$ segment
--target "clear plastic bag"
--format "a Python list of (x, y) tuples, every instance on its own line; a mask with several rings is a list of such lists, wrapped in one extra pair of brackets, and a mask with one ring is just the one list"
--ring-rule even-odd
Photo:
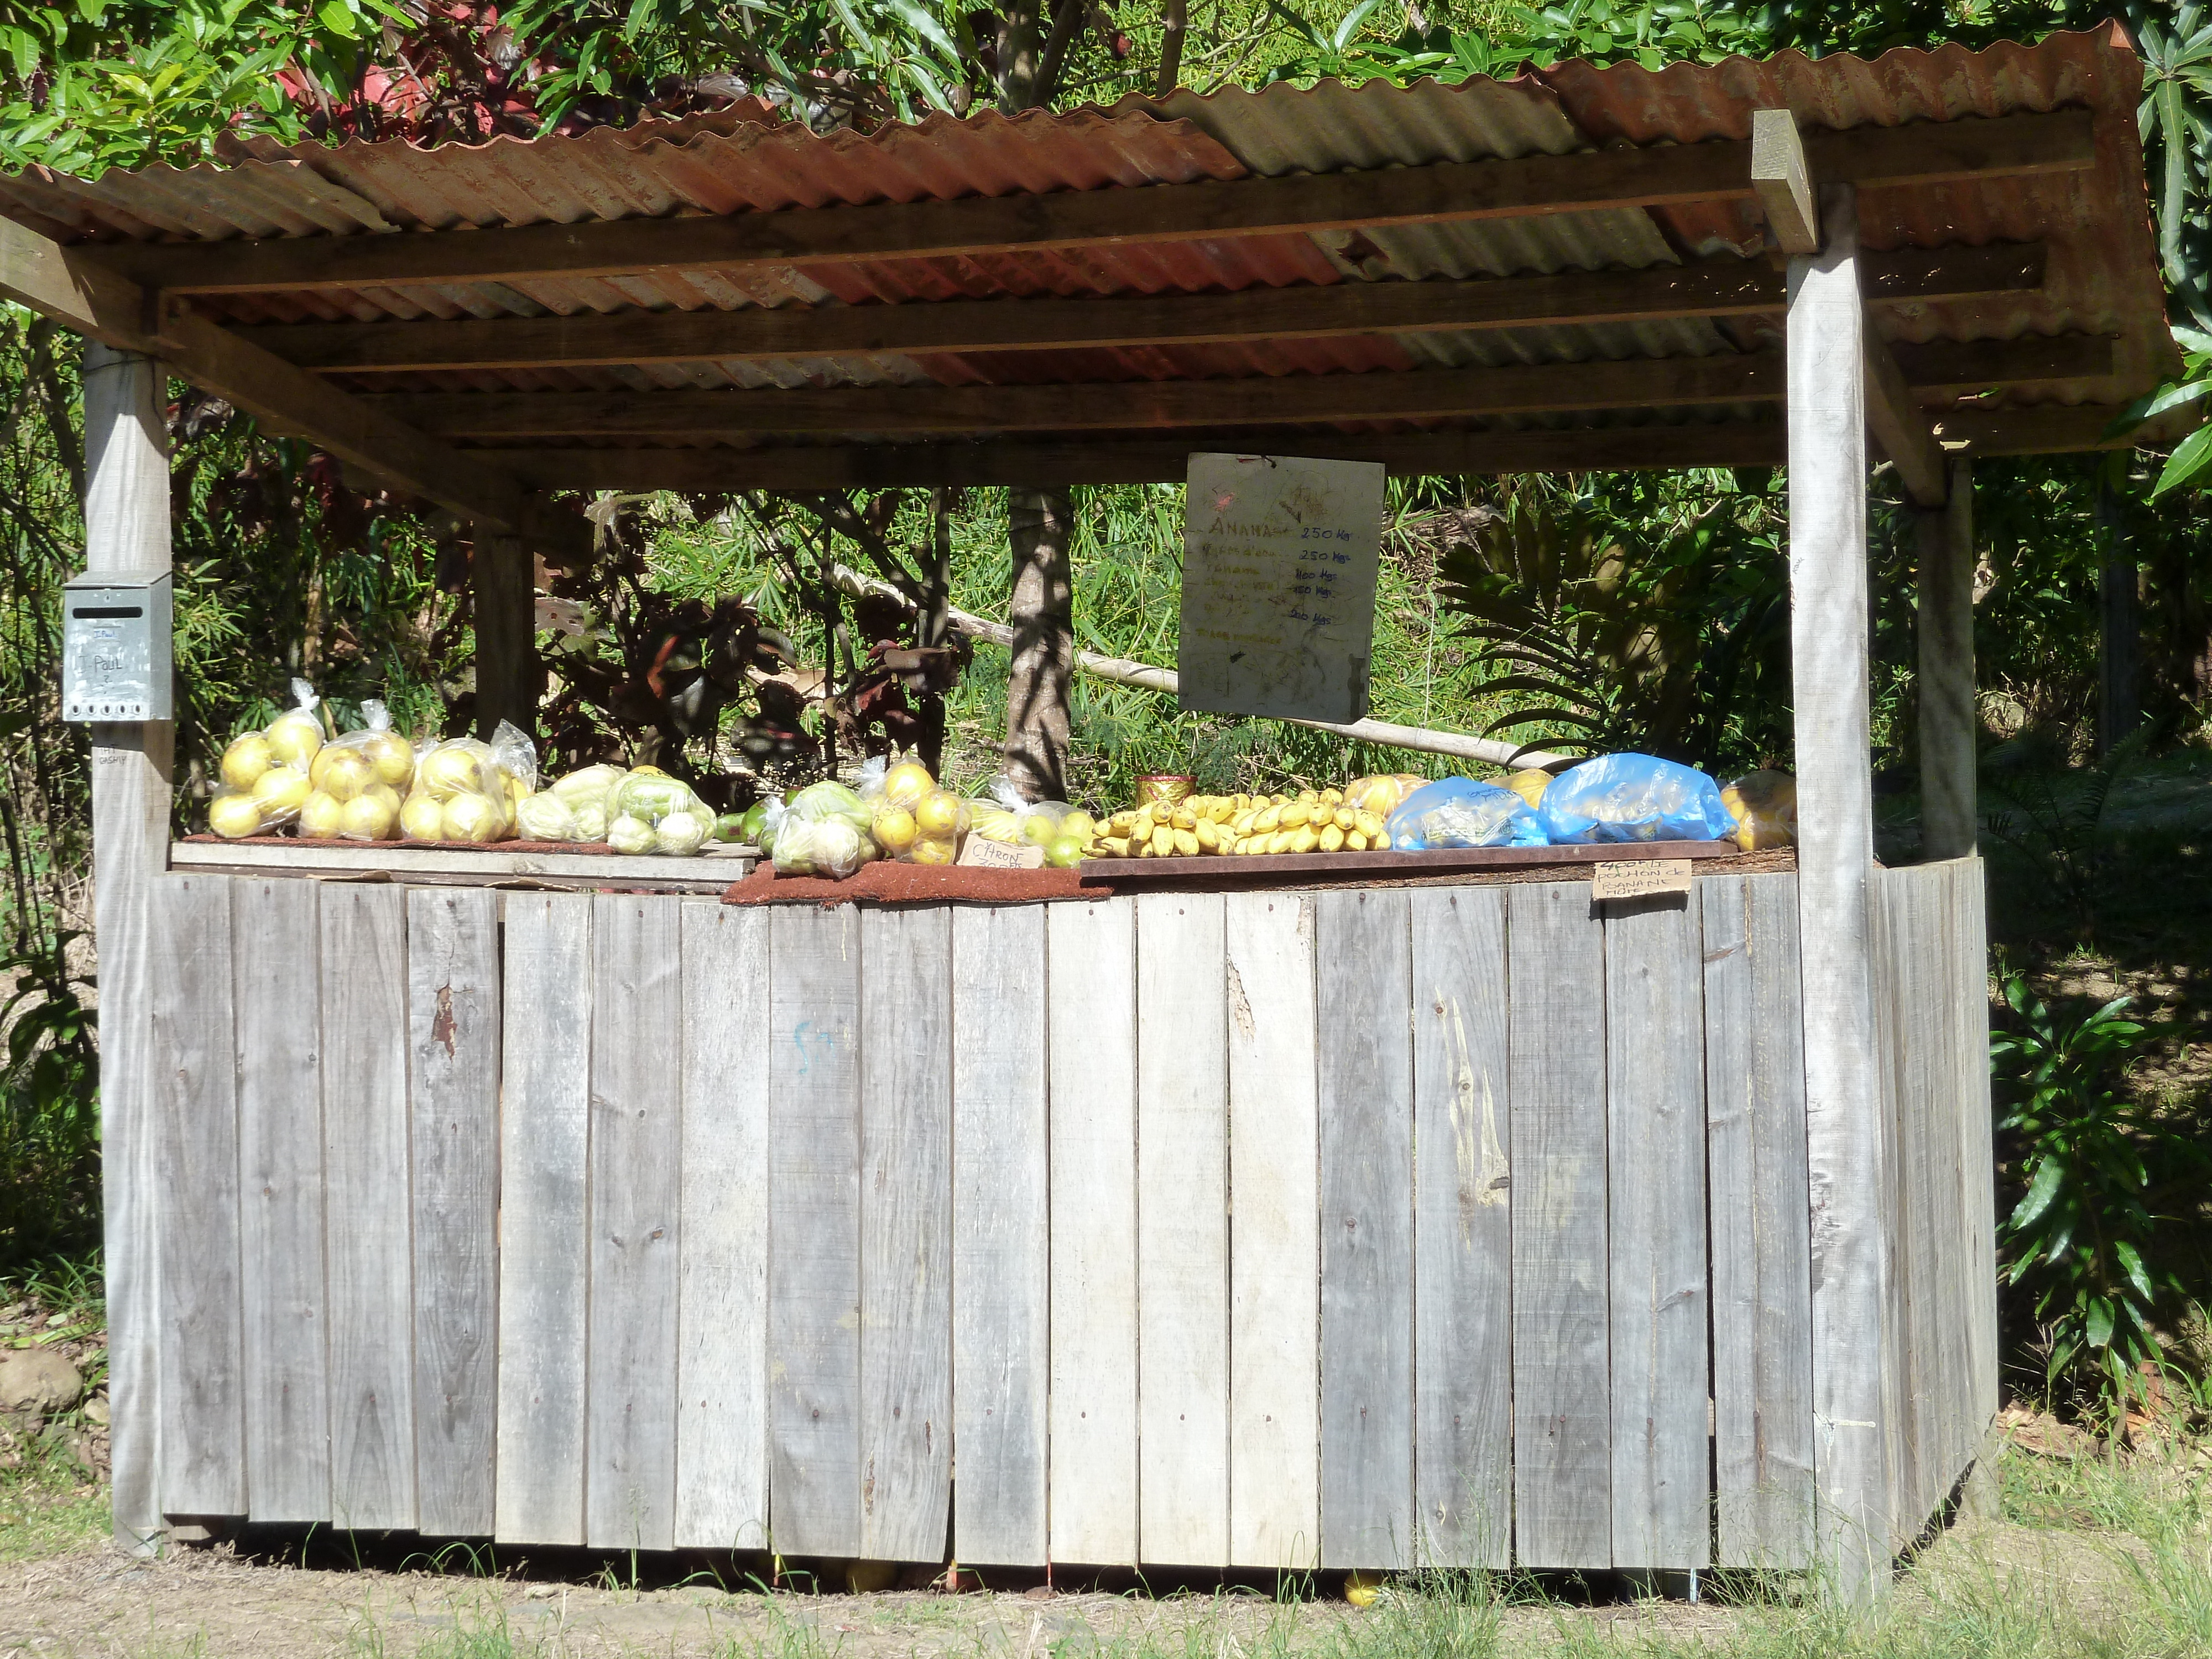
[[(210, 804), (210, 826), (216, 833), (232, 840), (265, 833), (297, 821), (313, 791), (310, 769), (323, 746), (324, 731), (316, 711), (320, 702), (308, 682), (296, 678), (291, 682), (295, 704), (261, 730), (240, 734), (226, 745), (219, 767), (222, 787)], [(215, 803), (242, 798), (252, 804), (251, 826), (245, 806), (226, 805), (218, 813)], [(226, 827), (216, 828), (218, 815)]]
[(290, 682), (295, 706), (274, 719), (263, 733), (270, 749), (273, 763), (307, 770), (325, 742), (325, 733), (319, 711), (320, 701), (308, 681), (295, 678)]
[(638, 769), (628, 773), (609, 790), (605, 801), (610, 821), (626, 816), (657, 828), (663, 818), (673, 813), (705, 813), (702, 803), (688, 784), (656, 769)]
[(940, 866), (954, 864), (972, 817), (971, 805), (940, 786), (926, 767), (915, 760), (889, 763), (878, 757), (863, 766), (858, 793), (870, 809), (869, 834), (884, 856), (898, 862)]
[(1365, 811), (1386, 820), (1412, 795), (1428, 781), (1416, 774), (1373, 775), (1354, 780), (1343, 788), (1341, 804), (1358, 812)]
[(1778, 770), (1762, 769), (1739, 778), (1721, 790), (1721, 799), (1735, 825), (1735, 838), (1744, 851), (1753, 851), (1796, 845), (1797, 832), (1796, 787), (1793, 775)]
[(307, 768), (313, 790), (300, 809), (299, 832), (305, 838), (379, 842), (394, 838), (398, 833), (403, 793), (411, 784), (415, 763), (413, 746), (392, 731), (389, 714), (382, 702), (369, 699), (362, 703), (364, 725), (320, 747)]
[(1012, 845), (1034, 844), (1048, 848), (1060, 837), (1062, 823), (1076, 810), (1066, 801), (1024, 801), (1012, 780), (1002, 777), (994, 780), (988, 799), (969, 803), (971, 830), (986, 840)]
[(412, 791), (401, 807), (400, 824), (406, 839), (413, 841), (484, 845), (512, 837), (517, 807), (535, 775), (534, 748), (521, 732), (502, 721), (491, 744), (474, 738), (453, 738), (430, 747), (418, 757)]
[(1389, 848), (1395, 851), (1544, 846), (1547, 838), (1536, 814), (1517, 792), (1491, 783), (1456, 776), (1429, 783), (1410, 794), (1386, 821)]
[(773, 865), (779, 873), (847, 878), (880, 854), (870, 834), (871, 810), (856, 792), (831, 780), (796, 791), (780, 808), (772, 803), (765, 817), (773, 843)]
[(1694, 769), (1643, 754), (1616, 754), (1583, 763), (1553, 781), (1537, 813), (1551, 842), (1555, 844), (1718, 840), (1733, 837), (1735, 830), (1714, 779)]

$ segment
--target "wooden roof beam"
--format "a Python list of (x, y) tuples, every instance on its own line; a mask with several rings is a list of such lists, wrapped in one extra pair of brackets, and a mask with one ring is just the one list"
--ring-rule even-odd
[(553, 557), (572, 553), (580, 537), (587, 549), (590, 526), (574, 514), (542, 509), (520, 481), (478, 457), (468, 457), (185, 309), (161, 310), (146, 291), (71, 251), (8, 220), (0, 219), (0, 295), (110, 346), (156, 357), (175, 373), (229, 402), (272, 430), (305, 438), (334, 456), (495, 531), (525, 536)]
[[(359, 400), (426, 433), (482, 441), (551, 437), (771, 438), (803, 434), (937, 434), (1237, 427), (1542, 414), (1778, 400), (1784, 394), (1780, 353), (1753, 353), (1438, 370), (1189, 380), (729, 391), (691, 388), (596, 392), (447, 392), (380, 395)], [(2112, 374), (2112, 343), (2104, 336), (1902, 348), (1903, 370), (1920, 397), (1929, 377), (1944, 389), (1980, 389), (2015, 381), (2100, 378)]]
[[(810, 491), (868, 488), (1181, 482), (1187, 475), (1189, 442), (1168, 439), (1069, 443), (1013, 440), (963, 443), (673, 449), (521, 449), (488, 451), (500, 465), (549, 489), (712, 491), (762, 489)], [(1779, 465), (1785, 447), (1779, 422), (1729, 422), (1609, 429), (1299, 435), (1296, 451), (1303, 456), (1382, 462), (1395, 477)], [(1263, 451), (1280, 436), (1256, 433), (1207, 439), (1226, 449)]]
[[(462, 283), (614, 275), (653, 269), (716, 269), (950, 256), (1517, 217), (1746, 198), (1753, 194), (1749, 142), (1716, 141), (1348, 173), (927, 202), (476, 229), (178, 244), (100, 244), (97, 256), (139, 283), (175, 293), (246, 292), (416, 283)], [(1804, 148), (1816, 177), (1876, 189), (2087, 168), (2095, 161), (2092, 117), (2084, 110), (1805, 134)]]
[[(1726, 258), (1691, 265), (1486, 280), (1355, 283), (1195, 295), (757, 307), (730, 311), (593, 313), (545, 318), (272, 325), (235, 331), (301, 368), (348, 374), (822, 357), (861, 354), (932, 355), (1204, 343), (1779, 313), (1784, 301), (1783, 275), (1770, 262)], [(1869, 294), (1888, 304), (2031, 291), (2040, 286), (2047, 254), (2040, 242), (1868, 255)]]

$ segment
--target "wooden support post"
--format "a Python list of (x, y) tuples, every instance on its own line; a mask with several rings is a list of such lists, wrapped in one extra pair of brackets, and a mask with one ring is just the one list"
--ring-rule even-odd
[[(114, 1538), (125, 1550), (143, 1554), (157, 1548), (163, 1526), (157, 1485), (159, 1409), (156, 1377), (159, 1279), (156, 1208), (160, 1185), (149, 1066), (150, 966), (162, 942), (151, 936), (149, 892), (167, 865), (174, 727), (166, 721), (94, 726), (91, 735), (95, 926), (100, 989), (101, 1115)], [(168, 460), (161, 368), (147, 357), (88, 341), (82, 360), (88, 571), (134, 574), (164, 572), (171, 567)]]
[(1950, 462), (1948, 503), (1917, 514), (1918, 555), (1918, 690), (1923, 858), (1930, 861), (1968, 856), (1975, 851), (1977, 837), (1977, 726), (1972, 592), (1975, 562), (1972, 531), (1971, 462), (1962, 457)]
[(2096, 736), (2098, 754), (2104, 755), (2135, 732), (2141, 721), (2135, 685), (2140, 653), (2140, 624), (2136, 605), (2139, 574), (2130, 531), (2118, 495), (2106, 485), (2099, 486), (2095, 516), (2106, 538), (2106, 553), (2100, 568), (2100, 650)]
[(1869, 890), (1873, 864), (1867, 558), (1864, 313), (1858, 285), (1856, 192), (1844, 185), (1823, 192), (1824, 252), (1790, 261), (1787, 331), (1789, 483), (1794, 686), (1801, 823), (1799, 892), (1812, 1241), (1814, 1404), (1819, 1552), (1841, 1593), (1861, 1601), (1878, 1594), (1887, 1569), (1890, 1485), (1886, 1460), (1888, 1270), (1883, 1209), (1888, 1186), (1875, 1039)]
[(536, 621), (532, 557), (527, 543), (519, 537), (495, 534), (479, 527), (471, 572), (476, 641), (476, 723), (478, 736), (488, 740), (502, 719), (535, 738), (535, 720), (545, 680), (544, 668), (535, 646)]
[(1753, 185), (1778, 245), (1787, 254), (1807, 255), (1817, 252), (1820, 246), (1820, 226), (1813, 179), (1791, 111), (1785, 108), (1753, 111), (1751, 172)]

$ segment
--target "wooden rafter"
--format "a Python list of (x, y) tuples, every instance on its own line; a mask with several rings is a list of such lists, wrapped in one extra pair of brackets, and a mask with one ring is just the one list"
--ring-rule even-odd
[[(421, 283), (458, 283), (616, 275), (647, 269), (706, 269), (958, 255), (1504, 218), (1745, 198), (1752, 194), (1749, 142), (1719, 141), (1361, 172), (929, 202), (412, 234), (287, 238), (187, 245), (103, 245), (97, 256), (140, 284), (176, 293), (244, 292)], [(1877, 188), (2087, 168), (2095, 161), (2091, 115), (2077, 110), (1805, 135), (1805, 147), (1819, 178)]]
[(173, 372), (253, 416), (273, 431), (304, 437), (336, 457), (496, 531), (525, 536), (556, 553), (590, 532), (574, 515), (540, 511), (520, 480), (479, 458), (466, 456), (188, 310), (159, 315), (144, 289), (12, 222), (0, 219), (0, 294), (110, 346), (158, 357)]
[[(1778, 400), (1784, 393), (1779, 354), (1752, 353), (1456, 369), (1212, 380), (1004, 386), (851, 387), (763, 391), (685, 388), (582, 392), (405, 393), (362, 399), (424, 433), (487, 441), (528, 437), (771, 437), (798, 434), (1109, 432), (1540, 414)], [(2104, 337), (2063, 337), (2057, 340), (1943, 343), (1899, 349), (1911, 384), (1948, 388), (2110, 374), (2112, 345)]]
[[(1577, 325), (1779, 313), (1784, 301), (1783, 274), (1767, 261), (1727, 258), (1692, 265), (1491, 280), (1360, 283), (1187, 295), (927, 302), (480, 319), (270, 325), (237, 331), (301, 368), (345, 373), (614, 365), (879, 354), (925, 355), (1197, 343), (1538, 325)], [(2046, 256), (2042, 244), (2002, 244), (1878, 256), (1872, 292), (1883, 302), (1918, 302), (2030, 290), (2040, 286)]]

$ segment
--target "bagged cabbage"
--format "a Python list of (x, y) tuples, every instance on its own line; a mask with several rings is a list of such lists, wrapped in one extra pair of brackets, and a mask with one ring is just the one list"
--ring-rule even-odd
[(1411, 793), (1388, 818), (1386, 828), (1390, 848), (1396, 851), (1544, 846), (1547, 839), (1535, 813), (1518, 793), (1495, 784), (1456, 777), (1429, 783)]
[(575, 813), (568, 802), (556, 793), (548, 790), (532, 795), (520, 803), (517, 809), (517, 833), (521, 840), (536, 842), (572, 843), (579, 842)]
[(844, 879), (879, 854), (868, 830), (873, 814), (856, 792), (834, 781), (823, 781), (793, 793), (787, 802), (768, 807), (765, 827), (773, 844), (773, 866), (780, 872)]
[(712, 818), (689, 785), (655, 769), (637, 769), (628, 773), (612, 787), (606, 798), (606, 808), (611, 818), (629, 817), (655, 827), (670, 814), (686, 813)]
[(703, 807), (695, 810), (683, 810), (665, 814), (654, 827), (654, 853), (667, 856), (687, 856), (696, 854), (706, 842), (714, 817)]
[(653, 826), (643, 819), (627, 814), (620, 814), (613, 817), (607, 825), (606, 842), (615, 852), (634, 855), (649, 854), (655, 850), (655, 831)]
[(1649, 756), (1620, 753), (1583, 763), (1552, 781), (1537, 814), (1553, 844), (1718, 840), (1733, 836), (1735, 829), (1715, 781), (1695, 769)]
[(1354, 780), (1344, 787), (1341, 804), (1356, 812), (1367, 811), (1386, 819), (1409, 797), (1428, 781), (1414, 774), (1371, 775)]
[(623, 768), (598, 763), (567, 775), (517, 802), (515, 814), (517, 834), (527, 841), (583, 844), (605, 842), (608, 831), (607, 799), (610, 790), (629, 775)]
[(1721, 790), (1721, 799), (1735, 825), (1735, 837), (1742, 850), (1752, 851), (1795, 845), (1797, 829), (1796, 791), (1794, 775), (1779, 770), (1763, 769), (1738, 779)]

